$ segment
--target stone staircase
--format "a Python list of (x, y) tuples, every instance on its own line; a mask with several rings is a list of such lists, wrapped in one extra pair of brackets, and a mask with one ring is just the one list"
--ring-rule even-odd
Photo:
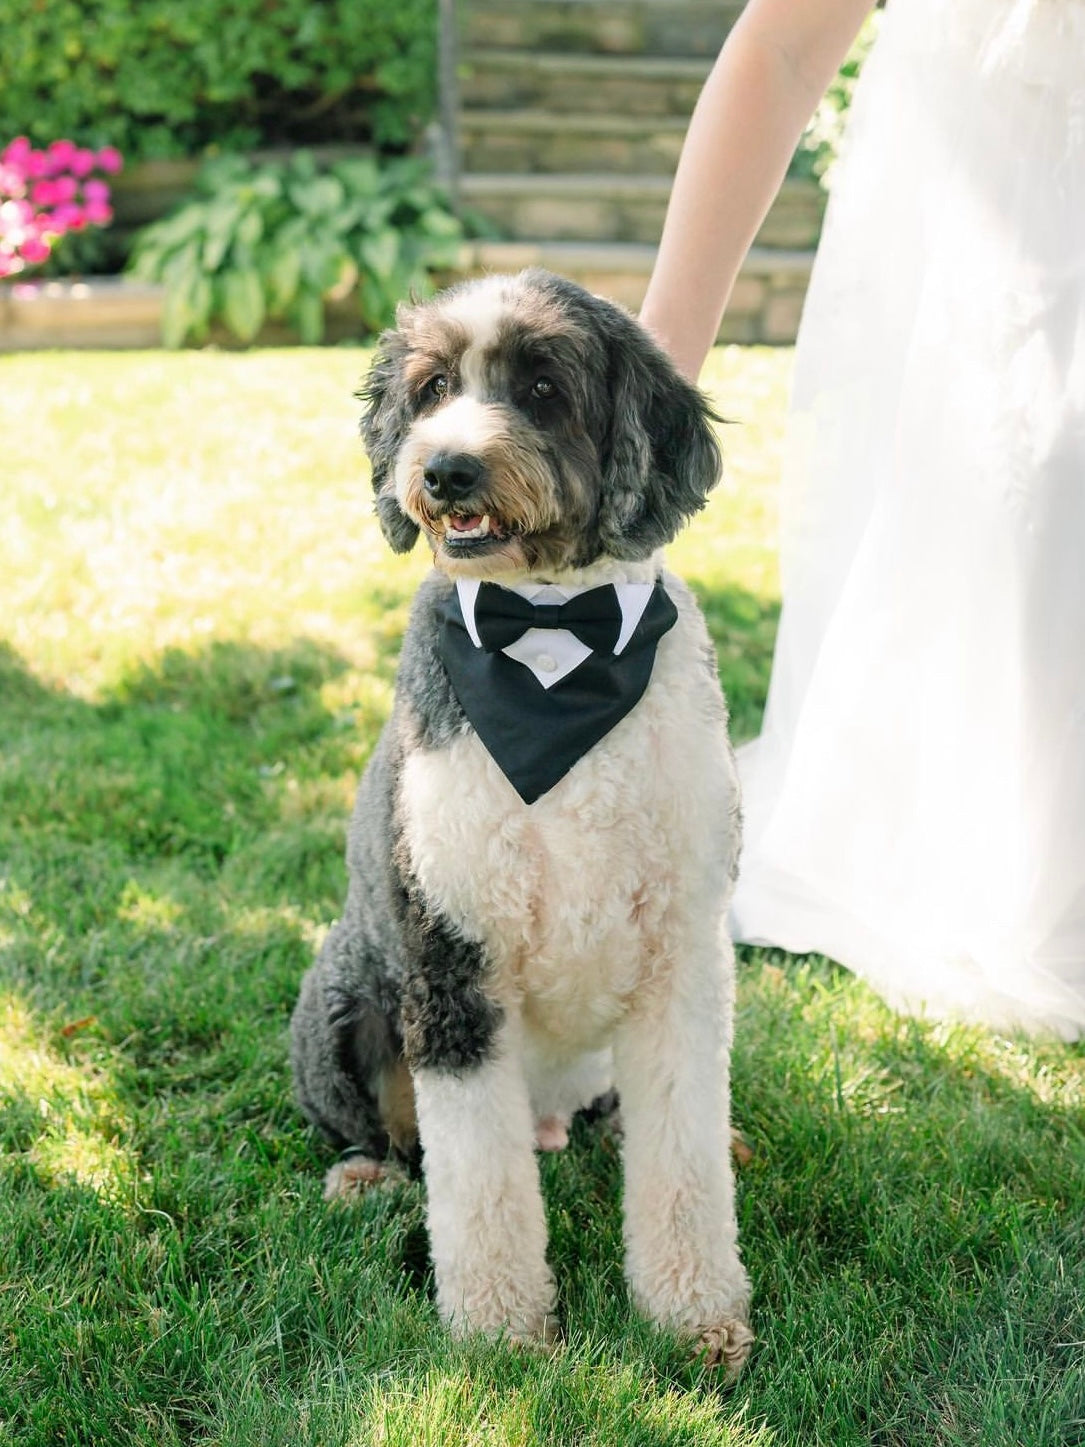
[[(677, 160), (693, 106), (726, 33), (742, 8), (741, 0), (459, 0), (454, 150), (458, 161), (458, 190), (462, 205), (490, 220), (507, 241), (474, 243), (469, 263), (473, 270), (511, 269), (526, 264), (548, 265), (633, 308), (639, 306), (654, 257)], [(779, 342), (793, 341), (822, 213), (821, 189), (811, 183), (788, 183), (767, 219), (735, 290), (721, 336), (725, 340)]]

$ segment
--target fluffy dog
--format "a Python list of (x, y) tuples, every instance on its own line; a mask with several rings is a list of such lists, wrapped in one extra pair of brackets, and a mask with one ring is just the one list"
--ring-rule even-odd
[[(559, 278), (537, 271), (469, 283), (402, 313), (382, 340), (365, 388), (364, 430), (382, 531), (397, 552), (424, 533), (436, 565), (417, 596), (403, 646), (394, 712), (360, 784), (348, 842), (349, 889), (343, 914), (304, 980), (292, 1022), (292, 1056), (299, 1101), (311, 1121), (350, 1157), (329, 1174), (329, 1195), (379, 1179), (391, 1158), (421, 1149), (439, 1311), (452, 1328), (546, 1341), (555, 1331), (555, 1289), (533, 1148), (562, 1146), (572, 1113), (615, 1084), (622, 1106), (626, 1268), (633, 1301), (651, 1319), (695, 1338), (708, 1357), (736, 1371), (749, 1349), (748, 1281), (739, 1258), (728, 1143), (733, 954), (724, 926), (739, 851), (738, 792), (713, 651), (700, 613), (684, 584), (663, 570), (659, 550), (704, 502), (720, 471), (708, 406), (627, 313)], [(482, 639), (482, 598), (537, 612), (499, 623), (497, 642)], [(621, 606), (608, 624), (566, 618), (566, 600), (613, 604)]]

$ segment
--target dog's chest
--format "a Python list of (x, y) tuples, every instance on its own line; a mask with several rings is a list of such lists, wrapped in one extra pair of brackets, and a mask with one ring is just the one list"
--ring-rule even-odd
[(468, 937), (484, 944), (498, 987), (518, 994), (543, 1029), (589, 1041), (611, 1025), (628, 999), (674, 945), (673, 935), (692, 908), (720, 909), (725, 906), (735, 785), (721, 708), (702, 674), (691, 680), (688, 668), (704, 669), (683, 623), (661, 649), (652, 681), (642, 701), (549, 792), (530, 807), (522, 803), (473, 732), (458, 736), (448, 748), (411, 754), (403, 773), (402, 814), (411, 868), (429, 903)]

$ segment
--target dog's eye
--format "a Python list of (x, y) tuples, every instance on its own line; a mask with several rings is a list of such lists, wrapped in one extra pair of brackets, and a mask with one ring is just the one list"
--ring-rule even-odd
[(542, 400), (549, 400), (556, 396), (557, 392), (556, 386), (552, 380), (545, 376), (541, 376), (536, 379), (531, 388), (532, 397)]
[(425, 400), (441, 400), (448, 396), (450, 388), (449, 378), (443, 374), (438, 374), (428, 380), (421, 392)]

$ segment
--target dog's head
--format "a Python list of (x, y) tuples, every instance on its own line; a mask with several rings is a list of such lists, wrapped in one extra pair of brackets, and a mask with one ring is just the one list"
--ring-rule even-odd
[(397, 328), (384, 334), (361, 396), (369, 403), (361, 426), (372, 465), (377, 512), (387, 540), (395, 551), (408, 551), (422, 529), (441, 569), (453, 575), (484, 577), (586, 566), (600, 558), (641, 559), (671, 539), (687, 518), (702, 507), (719, 474), (720, 458), (707, 403), (628, 313), (566, 281), (539, 270), (466, 283), (399, 314)]

